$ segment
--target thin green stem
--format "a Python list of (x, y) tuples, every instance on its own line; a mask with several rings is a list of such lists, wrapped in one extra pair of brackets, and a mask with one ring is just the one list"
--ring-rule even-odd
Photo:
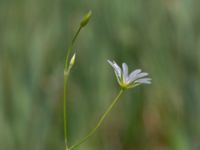
[(74, 44), (82, 28), (87, 24), (90, 19), (92, 13), (91, 12), (90, 10), (84, 18), (83, 18), (77, 31), (72, 40), (71, 44), (68, 49), (67, 52), (65, 63), (64, 70), (64, 95), (63, 100), (64, 106), (63, 110), (64, 116), (63, 114), (64, 118), (64, 136), (65, 140), (66, 150), (69, 150), (68, 145), (67, 132), (68, 134), (67, 129), (67, 82), (69, 77), (70, 71), (73, 65), (72, 63), (70, 66), (69, 61), (69, 57)]
[(76, 39), (77, 39), (77, 37), (79, 34), (82, 28), (80, 25), (72, 41), (72, 46), (74, 44)]
[(68, 49), (67, 52), (65, 64), (64, 69), (64, 90), (63, 105), (64, 105), (63, 108), (63, 113), (64, 113), (63, 115), (64, 119), (63, 117), (64, 123), (64, 135), (66, 150), (68, 150), (68, 142), (67, 133), (68, 135), (67, 128), (67, 119), (68, 121), (67, 116), (67, 83), (70, 72), (70, 69), (72, 69), (68, 66), (69, 62), (69, 56), (71, 52), (73, 46), (80, 32), (82, 27), (79, 27), (74, 37), (73, 38), (71, 45)]
[(67, 83), (68, 75), (67, 71), (64, 71), (64, 105), (63, 103), (64, 116), (63, 114), (64, 118), (63, 117), (64, 121), (64, 132), (65, 144), (67, 148), (67, 92), (66, 94), (67, 88)]
[(66, 57), (65, 68), (69, 67), (68, 66), (69, 60), (69, 56), (71, 52), (73, 46), (82, 28), (80, 25), (77, 31), (72, 40), (71, 44), (72, 45), (68, 48)]
[(72, 150), (78, 146), (83, 143), (87, 140), (88, 140), (88, 138), (92, 136), (100, 126), (104, 120), (105, 118), (109, 113), (112, 109), (115, 104), (116, 104), (119, 99), (119, 98), (122, 94), (124, 90), (122, 88), (117, 95), (109, 106), (106, 110), (102, 115), (94, 128), (84, 137), (78, 142), (74, 144), (71, 146), (70, 146), (69, 150)]

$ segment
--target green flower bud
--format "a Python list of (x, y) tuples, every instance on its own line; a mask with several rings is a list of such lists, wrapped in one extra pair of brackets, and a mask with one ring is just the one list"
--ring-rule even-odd
[(80, 23), (80, 27), (82, 27), (86, 26), (90, 19), (92, 14), (92, 11), (89, 11), (82, 19)]
[(76, 53), (75, 52), (70, 61), (70, 66), (73, 66), (75, 62)]

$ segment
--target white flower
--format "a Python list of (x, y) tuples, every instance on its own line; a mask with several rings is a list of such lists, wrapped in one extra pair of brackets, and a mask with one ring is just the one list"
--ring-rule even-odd
[(115, 61), (110, 62), (112, 61), (108, 60), (108, 62), (113, 68), (118, 82), (121, 87), (125, 89), (132, 88), (141, 84), (151, 84), (151, 78), (148, 78), (148, 73), (144, 72), (141, 71), (141, 69), (137, 69), (133, 71), (129, 74), (128, 73), (128, 67), (126, 63), (123, 63), (122, 66), (122, 70)]

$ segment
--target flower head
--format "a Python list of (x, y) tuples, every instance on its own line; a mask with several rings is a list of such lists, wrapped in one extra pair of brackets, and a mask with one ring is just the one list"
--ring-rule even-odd
[(118, 82), (121, 87), (125, 89), (132, 88), (141, 84), (151, 84), (151, 78), (148, 78), (148, 73), (144, 72), (141, 71), (141, 69), (137, 69), (133, 71), (129, 74), (128, 73), (128, 67), (126, 63), (122, 63), (122, 68), (120, 68), (118, 64), (114, 61), (111, 62), (109, 59), (108, 62), (113, 68)]

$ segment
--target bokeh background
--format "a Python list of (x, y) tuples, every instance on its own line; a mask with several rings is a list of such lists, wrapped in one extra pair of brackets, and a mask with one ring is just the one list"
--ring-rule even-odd
[(109, 115), (97, 133), (88, 141), (76, 150), (200, 150), (200, 8), (200, 0), (114, 0), (110, 1), (106, 0), (28, 0), (0, 0), (0, 6), (0, 127), (0, 150), (64, 150), (63, 127), (63, 73), (66, 51), (83, 15), (89, 10), (93, 10), (93, 16), (87, 27), (82, 30), (74, 48), (78, 50), (76, 62), (71, 75), (68, 89), (69, 135), (69, 144), (74, 143), (86, 134), (93, 126), (119, 90), (112, 68), (107, 64), (107, 59), (114, 60), (119, 63), (126, 62), (131, 70), (141, 68), (149, 73), (153, 80), (153, 85), (142, 86), (126, 91), (120, 101)]

